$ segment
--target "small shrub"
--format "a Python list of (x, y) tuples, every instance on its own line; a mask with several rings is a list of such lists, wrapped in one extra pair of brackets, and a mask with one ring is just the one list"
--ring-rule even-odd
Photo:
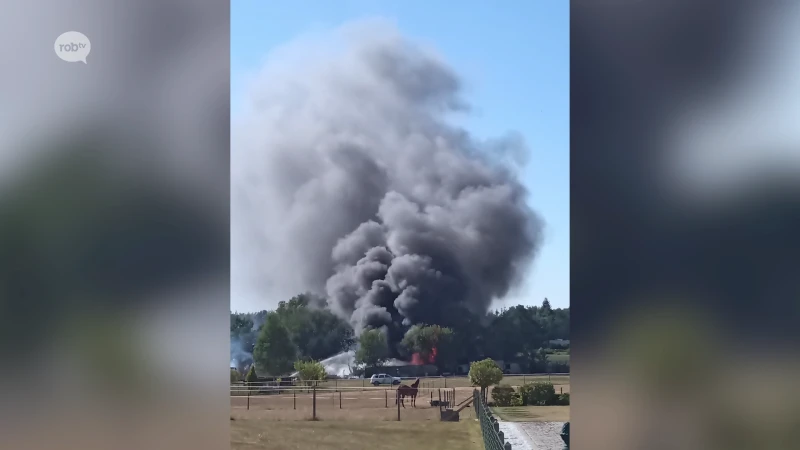
[(247, 372), (245, 380), (249, 383), (258, 381), (258, 377), (255, 369), (255, 365), (251, 366), (248, 372)]
[(325, 380), (327, 375), (324, 367), (320, 362), (311, 360), (312, 361), (305, 361), (299, 360), (294, 363), (294, 367), (297, 372), (297, 376), (301, 380), (308, 386), (313, 386), (311, 385), (319, 386), (319, 381)]
[(518, 395), (519, 395), (522, 402), (523, 402), (523, 406), (529, 405), (529, 399), (531, 396), (531, 392), (533, 388), (531, 384), (529, 383), (519, 387), (518, 391)]
[(557, 405), (567, 406), (570, 405), (570, 394), (568, 393), (562, 393), (557, 396)]
[(508, 406), (512, 406), (512, 398), (515, 393), (513, 387), (506, 385), (498, 385), (492, 390), (491, 395), (493, 401), (496, 405), (501, 407)]
[(524, 406), (524, 403), (519, 393), (514, 393), (512, 396), (511, 402), (511, 406), (515, 406), (516, 407), (520, 406)]
[(230, 370), (230, 383), (233, 384), (239, 382), (241, 379), (241, 375), (236, 369), (232, 368)]
[(525, 405), (542, 406), (549, 405), (553, 405), (557, 398), (554, 386), (549, 382), (533, 382), (520, 387), (519, 393)]

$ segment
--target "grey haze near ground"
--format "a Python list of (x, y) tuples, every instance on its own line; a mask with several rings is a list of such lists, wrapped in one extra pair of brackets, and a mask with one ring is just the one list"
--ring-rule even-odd
[(367, 327), (402, 327), (416, 323), (436, 323), (457, 304), (475, 312), (483, 312), (517, 285), (536, 256), (542, 240), (542, 221), (526, 202), (527, 191), (516, 175), (517, 166), (527, 152), (524, 141), (514, 133), (491, 140), (480, 140), (450, 122), (453, 115), (470, 111), (462, 93), (462, 80), (440, 57), (409, 42), (391, 25), (382, 21), (367, 21), (347, 25), (331, 33), (300, 40), (273, 53), (264, 70), (253, 79), (249, 110), (232, 127), (232, 298), (265, 309), (300, 292), (313, 292), (325, 298), (331, 310), (351, 323), (357, 333)]

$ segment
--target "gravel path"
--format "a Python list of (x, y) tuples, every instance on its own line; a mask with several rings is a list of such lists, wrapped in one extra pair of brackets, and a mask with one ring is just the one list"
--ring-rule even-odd
[[(561, 428), (565, 422), (520, 422), (516, 424), (521, 431), (526, 434), (532, 443), (531, 450), (559, 450), (563, 449), (564, 444), (560, 436)], [(517, 449), (512, 442), (512, 450)]]
[(508, 422), (499, 421), (499, 429), (504, 433), (505, 441), (511, 443), (512, 450), (539, 450), (534, 445), (533, 441), (530, 438), (523, 430), (520, 423)]
[(565, 422), (506, 422), (498, 419), (500, 431), (502, 431), (507, 442), (511, 442), (512, 450), (562, 450), (564, 445), (560, 436), (561, 428)]

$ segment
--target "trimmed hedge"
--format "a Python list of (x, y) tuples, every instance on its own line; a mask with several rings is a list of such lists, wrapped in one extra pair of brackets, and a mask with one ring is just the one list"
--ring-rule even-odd
[(540, 406), (555, 405), (558, 398), (553, 384), (549, 382), (536, 382), (526, 384), (520, 387), (519, 394), (521, 397), (524, 405)]
[(506, 385), (498, 385), (493, 388), (491, 394), (492, 399), (495, 405), (500, 407), (507, 406), (512, 406), (512, 399), (515, 394), (514, 388), (510, 386)]

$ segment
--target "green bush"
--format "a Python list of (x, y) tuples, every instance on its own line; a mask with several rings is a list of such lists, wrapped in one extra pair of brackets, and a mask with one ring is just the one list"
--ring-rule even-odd
[(492, 390), (491, 395), (493, 402), (498, 406), (504, 407), (505, 406), (512, 406), (512, 397), (514, 396), (515, 392), (513, 387), (506, 385), (498, 385)]
[(231, 384), (239, 382), (241, 379), (241, 374), (235, 369), (231, 368), (230, 371), (230, 382)]
[(557, 397), (553, 384), (549, 382), (533, 382), (520, 387), (519, 393), (525, 405), (542, 406), (555, 404)]
[(252, 365), (246, 375), (245, 381), (249, 382), (248, 383), (252, 382), (256, 382), (258, 381), (258, 377), (254, 365)]
[(294, 368), (297, 372), (297, 376), (306, 384), (310, 386), (316, 382), (321, 381), (326, 379), (326, 372), (324, 367), (320, 362), (311, 360), (312, 361), (305, 361), (299, 360), (294, 363)]
[(562, 393), (557, 396), (556, 404), (559, 405), (566, 406), (570, 405), (570, 394), (568, 393)]
[(511, 400), (511, 406), (516, 406), (514, 407), (520, 406), (524, 406), (524, 403), (522, 398), (519, 393), (514, 393)]

